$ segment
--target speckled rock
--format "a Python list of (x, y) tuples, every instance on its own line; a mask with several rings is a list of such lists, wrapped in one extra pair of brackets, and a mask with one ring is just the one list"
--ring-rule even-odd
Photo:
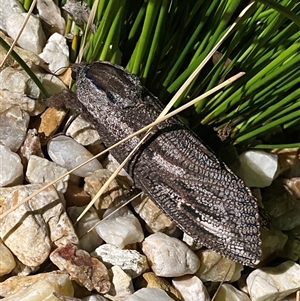
[(177, 277), (182, 276), (188, 274), (194, 274), (198, 270), (200, 266), (200, 262), (196, 254), (185, 245), (184, 243), (177, 239), (169, 236), (163, 233), (157, 232), (147, 237), (142, 244), (142, 248), (144, 253), (147, 257), (152, 269), (157, 276), (168, 277)]
[(74, 291), (69, 277), (66, 273), (54, 272), (49, 273), (43, 273), (32, 276), (20, 276), (11, 277), (5, 281), (0, 283), (0, 295), (5, 297), (4, 301), (39, 301), (43, 300), (52, 301), (57, 301), (57, 298), (53, 294), (53, 292), (57, 292), (63, 295), (69, 296), (73, 296)]
[(110, 289), (111, 284), (109, 279), (108, 272), (104, 264), (99, 261), (98, 259), (90, 257), (90, 255), (86, 252), (77, 248), (74, 244), (69, 243), (64, 246), (58, 248), (51, 253), (50, 258), (53, 263), (58, 266), (60, 270), (66, 270), (70, 274), (71, 278), (81, 285), (88, 289), (90, 291), (95, 290), (102, 294), (107, 293)]
[(130, 249), (123, 250), (116, 247), (112, 245), (107, 244), (103, 244), (95, 250), (95, 252), (91, 255), (100, 258), (103, 263), (108, 267), (115, 266), (119, 266), (125, 272), (133, 278), (137, 277), (149, 269), (146, 257), (135, 250), (128, 250)]
[(248, 290), (250, 295), (251, 301), (263, 301), (267, 300), (278, 301), (282, 300), (285, 297), (300, 289), (300, 265), (291, 261), (287, 261), (275, 267), (269, 267), (257, 269), (250, 273), (246, 281), (247, 282)]
[(184, 300), (195, 301), (210, 301), (210, 298), (208, 293), (204, 285), (200, 279), (198, 277), (190, 275), (187, 275), (179, 277), (172, 279), (172, 283), (175, 287), (180, 293), (183, 296)]
[(200, 269), (196, 272), (196, 276), (197, 276), (204, 282), (210, 281), (215, 282), (219, 282), (223, 281), (232, 282), (237, 281), (241, 276), (241, 272), (243, 269), (242, 265), (231, 260), (219, 254), (214, 251), (208, 249), (204, 251), (200, 250), (196, 252), (200, 259)]

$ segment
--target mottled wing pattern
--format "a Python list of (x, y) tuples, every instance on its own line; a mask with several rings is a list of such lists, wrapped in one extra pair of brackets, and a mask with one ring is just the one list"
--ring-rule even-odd
[(179, 228), (207, 247), (215, 250), (238, 262), (249, 265), (256, 264), (260, 255), (260, 239), (257, 202), (243, 182), (236, 176), (206, 148), (196, 136), (188, 130), (178, 128), (160, 134), (157, 138), (144, 146), (142, 154), (143, 160), (151, 163), (146, 167), (140, 164), (139, 160), (134, 161), (132, 172), (137, 185), (151, 197), (157, 204), (171, 219), (175, 221)]
[[(152, 132), (150, 137), (142, 146), (126, 167), (134, 179), (137, 187), (142, 189), (181, 229), (203, 245), (246, 265), (253, 265), (258, 262), (260, 255), (260, 240), (257, 203), (250, 191), (239, 178), (232, 173), (202, 142), (196, 135), (175, 118), (171, 118), (156, 127)], [(77, 94), (82, 107), (81, 112), (86, 119), (92, 121), (99, 132), (106, 146), (110, 146), (155, 120), (160, 114), (162, 107), (161, 103), (144, 89), (137, 77), (132, 75), (121, 67), (99, 62), (83, 66), (79, 71)], [(119, 162), (124, 160), (131, 150), (140, 141), (141, 135), (126, 142), (111, 151), (113, 155)]]

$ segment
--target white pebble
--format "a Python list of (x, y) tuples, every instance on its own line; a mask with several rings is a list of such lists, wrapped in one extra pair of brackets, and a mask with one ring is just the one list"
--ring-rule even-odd
[(175, 287), (180, 293), (184, 299), (184, 300), (193, 301), (210, 301), (210, 298), (205, 286), (199, 278), (195, 276), (190, 275), (187, 275), (172, 279), (172, 283)]
[(155, 288), (142, 288), (125, 300), (128, 301), (147, 301), (151, 300), (160, 301), (174, 301), (166, 292), (161, 289)]
[[(31, 15), (18, 41), (18, 45), (27, 50), (37, 54), (41, 53), (46, 41), (45, 34), (44, 34), (40, 20), (35, 16)], [(20, 31), (21, 28), (28, 13), (16, 13), (9, 16), (6, 21), (6, 27), (8, 35), (15, 40)]]
[(182, 276), (188, 274), (193, 274), (199, 269), (200, 265), (199, 259), (195, 253), (185, 244), (181, 241), (175, 238), (170, 237), (163, 233), (157, 232), (147, 237), (142, 244), (142, 248), (144, 253), (148, 259), (151, 264), (151, 268), (157, 276), (168, 277), (177, 277)]
[(61, 14), (60, 8), (57, 6), (53, 0), (38, 0), (37, 3), (37, 7), (39, 14), (40, 17), (49, 25), (51, 32), (56, 31), (54, 32), (59, 32), (60, 34), (64, 34), (65, 26), (65, 21)]
[(0, 260), (0, 277), (4, 275), (8, 274), (15, 268), (16, 264), (13, 254), (10, 251), (3, 243), (1, 239), (0, 242), (0, 255), (1, 253)]
[(0, 0), (0, 29), (5, 32), (6, 32), (6, 21), (9, 16), (14, 13), (20, 13), (24, 12), (24, 10), (21, 4), (18, 0)]
[(15, 153), (20, 147), (25, 137), (30, 118), (28, 113), (21, 110), (18, 106), (11, 108), (5, 112), (0, 114), (1, 121), (0, 134), (0, 143), (10, 148)]
[(82, 145), (89, 145), (100, 141), (100, 137), (98, 133), (89, 122), (84, 119), (80, 116), (78, 116), (71, 124), (68, 128), (66, 134)]
[[(127, 207), (123, 207), (107, 219), (102, 221), (96, 228), (96, 230), (99, 235), (105, 242), (117, 246), (115, 247), (123, 248), (127, 245), (134, 243), (143, 241), (144, 235), (141, 225), (139, 221), (131, 212)], [(107, 209), (103, 218), (116, 209), (114, 208)]]
[(251, 301), (247, 294), (246, 294), (243, 292), (236, 289), (236, 288), (229, 284), (222, 284), (219, 290), (214, 298), (214, 301)]
[[(28, 277), (27, 284), (25, 278), (21, 276), (19, 281), (18, 277), (14, 277), (15, 285), (11, 285), (15, 288), (17, 287), (19, 288), (12, 293), (7, 296), (6, 295), (4, 301), (39, 301), (44, 300), (51, 301), (55, 301), (59, 300), (53, 295), (53, 292), (56, 292), (62, 295), (69, 296), (73, 296), (74, 292), (73, 286), (68, 274), (66, 273), (50, 273), (46, 274), (41, 273), (41, 274), (35, 276), (40, 279), (30, 284), (30, 277)], [(5, 281), (12, 280), (10, 278)]]
[(243, 180), (248, 187), (265, 187), (270, 185), (274, 179), (276, 172), (278, 168), (278, 155), (272, 154), (262, 151), (254, 150), (243, 152), (239, 157), (241, 164), (240, 171), (239, 169), (238, 174)]
[(248, 289), (250, 295), (251, 301), (264, 301), (266, 300), (279, 301), (296, 291), (300, 289), (300, 265), (291, 261), (287, 261), (275, 267), (269, 267), (257, 269), (250, 273), (246, 280)]
[(80, 248), (90, 253), (102, 244), (102, 240), (94, 229), (88, 232), (94, 225), (100, 221), (100, 220), (94, 208), (92, 206), (85, 215), (76, 223), (77, 217), (82, 213), (85, 208), (83, 207), (77, 207), (69, 207), (67, 211), (70, 218), (74, 225), (76, 222), (75, 229), (77, 234), (79, 238), (79, 244)]
[(0, 185), (1, 187), (14, 185), (21, 184), (23, 179), (23, 165), (21, 164), (21, 160), (19, 156), (11, 151), (9, 148), (0, 144), (0, 154), (1, 152), (0, 161)]
[(49, 70), (55, 74), (59, 75), (63, 73), (69, 65), (69, 50), (66, 42), (66, 38), (64, 37), (58, 33), (53, 33), (48, 40), (46, 45), (43, 50), (39, 55), (48, 65)]
[(130, 249), (123, 250), (116, 247), (108, 244), (104, 244), (97, 248), (92, 255), (100, 258), (103, 263), (109, 266), (113, 265), (114, 266), (118, 266), (129, 275), (133, 278), (135, 278), (145, 272), (149, 268), (146, 257), (135, 250), (128, 250)]
[(112, 275), (112, 285), (110, 290), (108, 294), (120, 299), (125, 298), (129, 296), (134, 293), (134, 290), (132, 280), (130, 276), (126, 273), (118, 266), (113, 266), (110, 271), (111, 271)]
[[(66, 169), (60, 166), (55, 163), (48, 160), (47, 159), (32, 155), (29, 159), (26, 173), (26, 177), (29, 183), (34, 184), (39, 184), (39, 183), (43, 184), (48, 183), (54, 180), (60, 176), (66, 173), (67, 171)], [(61, 180), (55, 183), (54, 185), (57, 191), (64, 193), (66, 192), (68, 186), (69, 174)]]
[[(94, 156), (81, 145), (69, 137), (63, 136), (59, 136), (50, 140), (48, 144), (48, 153), (51, 159), (58, 164), (68, 170), (70, 170), (76, 167), (87, 160)], [(101, 163), (96, 159), (95, 159), (81, 167), (72, 173), (81, 177), (85, 177), (91, 175), (95, 171), (102, 168)]]

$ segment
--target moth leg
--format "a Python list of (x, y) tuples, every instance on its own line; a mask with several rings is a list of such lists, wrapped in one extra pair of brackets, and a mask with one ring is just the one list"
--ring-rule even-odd
[(51, 106), (53, 107), (60, 108), (64, 107), (68, 109), (73, 109), (77, 111), (78, 112), (80, 112), (83, 108), (81, 104), (77, 99), (76, 93), (73, 92), (67, 89), (65, 89), (47, 99), (46, 102), (47, 106)]

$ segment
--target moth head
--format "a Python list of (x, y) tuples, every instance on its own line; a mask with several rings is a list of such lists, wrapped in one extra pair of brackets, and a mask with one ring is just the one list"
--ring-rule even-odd
[(112, 64), (107, 62), (94, 62), (94, 63), (86, 65), (83, 68), (77, 67), (77, 79), (82, 78), (82, 76), (93, 83), (96, 87), (96, 88), (104, 93), (110, 105), (114, 105), (122, 109), (124, 108), (136, 106), (140, 99), (141, 101), (143, 88), (140, 81), (138, 77), (130, 73), (123, 68), (117, 65)]

